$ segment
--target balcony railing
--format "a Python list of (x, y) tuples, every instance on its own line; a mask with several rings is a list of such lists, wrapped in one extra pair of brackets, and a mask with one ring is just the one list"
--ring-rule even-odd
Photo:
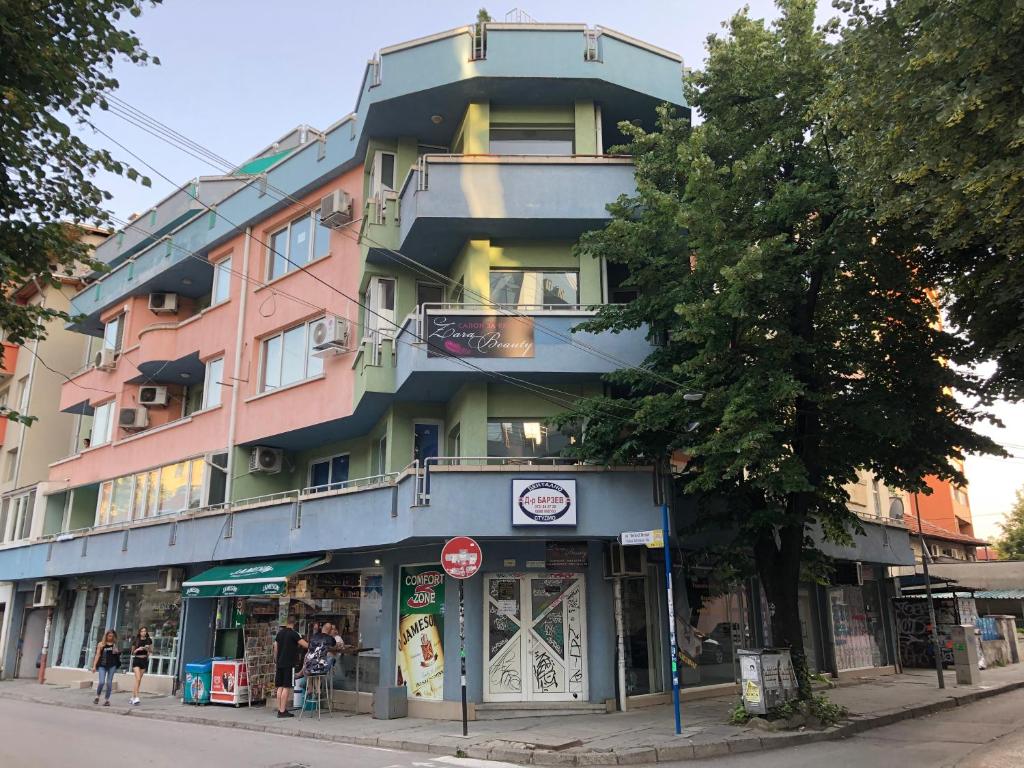
[(553, 470), (561, 468), (587, 466), (575, 458), (555, 457), (439, 457), (425, 458), (422, 470), (416, 473), (416, 503), (420, 506), (428, 506), (430, 502), (430, 494), (431, 472), (443, 468), (470, 469), (487, 467), (504, 468), (528, 468), (533, 471), (544, 467)]

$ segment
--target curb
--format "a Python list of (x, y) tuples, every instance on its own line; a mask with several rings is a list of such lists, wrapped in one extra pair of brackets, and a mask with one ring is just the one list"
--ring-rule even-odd
[(67, 703), (30, 695), (0, 691), (0, 698), (114, 715), (242, 730), (330, 742), (451, 756), (461, 752), (464, 756), (530, 765), (556, 766), (561, 765), (585, 766), (630, 765), (704, 759), (726, 755), (778, 749), (847, 738), (869, 730), (945, 711), (1024, 688), (1024, 679), (991, 688), (950, 695), (940, 700), (891, 710), (883, 710), (869, 716), (859, 716), (845, 723), (819, 731), (791, 732), (753, 736), (742, 734), (715, 740), (681, 738), (677, 743), (643, 747), (634, 746), (621, 749), (572, 751), (532, 750), (514, 746), (485, 736), (458, 744), (406, 741), (383, 736), (353, 736), (315, 731), (298, 731), (282, 725), (229, 721), (183, 713), (157, 712), (135, 709), (123, 710), (97, 708), (89, 704)]

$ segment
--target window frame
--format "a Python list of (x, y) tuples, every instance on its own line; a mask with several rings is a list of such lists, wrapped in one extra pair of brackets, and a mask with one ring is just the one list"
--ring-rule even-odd
[[(223, 355), (206, 361), (204, 369), (204, 385), (203, 396), (201, 404), (201, 410), (206, 410), (212, 408), (221, 406), (223, 403), (222, 391), (224, 372), (224, 367), (225, 357)], [(218, 363), (221, 365), (220, 382), (212, 382), (212, 366)], [(213, 384), (216, 384), (216, 403), (211, 403), (211, 394), (214, 390)]]
[[(375, 197), (381, 195), (385, 192), (397, 193), (398, 178), (398, 157), (397, 152), (389, 150), (375, 150), (371, 173), (371, 188), (370, 186), (371, 197)], [(392, 172), (391, 185), (385, 185), (383, 177), (383, 159), (386, 154), (392, 157)]]
[[(119, 355), (123, 347), (124, 326), (127, 313), (123, 311), (104, 323), (104, 331), (101, 348), (112, 349), (115, 355)], [(107, 336), (109, 327), (116, 324), (117, 328), (114, 341), (114, 346), (109, 346)]]
[[(90, 431), (90, 447), (96, 447), (109, 444), (113, 441), (114, 431), (114, 424), (116, 413), (116, 400), (110, 400), (93, 407), (93, 419)], [(97, 439), (97, 432), (96, 428), (97, 422), (96, 416), (98, 411), (105, 408), (109, 408), (109, 417), (106, 423), (106, 436), (101, 440)]]
[[(216, 261), (211, 263), (213, 270), (213, 278), (211, 288), (211, 307), (219, 305), (230, 301), (231, 295), (231, 279), (232, 275), (231, 268), (233, 254), (229, 253), (222, 258)], [(218, 292), (221, 287), (225, 287), (225, 295), (219, 299), (217, 298)]]
[[(520, 307), (531, 309), (556, 310), (563, 308), (579, 306), (581, 289), (580, 282), (580, 269), (538, 268), (496, 267), (488, 269), (488, 295), (492, 304), (497, 304), (501, 306)], [(576, 284), (575, 290), (576, 294), (573, 301), (561, 304), (549, 303), (543, 303), (543, 285), (541, 285), (541, 302), (528, 304), (521, 303), (509, 304), (495, 301), (491, 280), (492, 276), (501, 274), (534, 274), (540, 276), (542, 280), (544, 275), (552, 274), (561, 276), (574, 275)]]
[[(322, 229), (329, 234), (330, 230), (321, 227), (318, 211), (311, 211), (292, 219), (284, 225), (268, 230), (265, 239), (266, 245), (266, 256), (265, 273), (267, 282), (273, 281), (306, 267), (313, 262), (330, 256), (330, 240), (328, 236), (328, 248), (326, 254), (316, 255), (316, 243), (317, 235)], [(292, 227), (302, 221), (307, 221), (309, 226), (308, 247), (305, 261), (300, 261), (293, 258), (291, 251)], [(286, 253), (281, 254), (284, 261), (284, 270), (279, 274), (274, 274), (274, 264), (277, 253), (273, 248), (274, 239), (283, 233)]]
[[(546, 424), (552, 417), (520, 417), (488, 417), (486, 423), (489, 432), (490, 424), (518, 424), (535, 423), (539, 425), (542, 430), (546, 430), (545, 437), (553, 432), (564, 438), (566, 447), (571, 444), (571, 435), (562, 432), (556, 428), (551, 427)], [(491, 440), (487, 434), (487, 452), (488, 458), (500, 458), (521, 459), (525, 461), (542, 460), (561, 457), (561, 449), (552, 453), (546, 451), (541, 455), (497, 455), (491, 456), (490, 447)]]
[[(273, 392), (323, 375), (323, 362), (320, 358), (316, 358), (321, 368), (318, 372), (311, 374), (309, 364), (312, 357), (312, 347), (310, 343), (310, 326), (323, 320), (325, 316), (319, 316), (295, 325), (280, 330), (270, 335), (263, 337), (260, 342), (259, 377), (259, 393)], [(284, 382), (281, 377), (284, 370), (285, 351), (284, 346), (284, 335), (299, 328), (304, 328), (303, 339), (304, 358), (303, 367), (303, 376), (294, 381)], [(280, 352), (278, 356), (278, 385), (267, 387), (267, 346), (275, 340), (280, 340)]]
[[(351, 457), (351, 452), (348, 451), (317, 458), (310, 461), (308, 471), (308, 488), (313, 489), (336, 490), (340, 487), (347, 485), (350, 479)], [(328, 464), (328, 483), (321, 485), (314, 485), (313, 480), (313, 476), (314, 466), (320, 464)], [(347, 473), (346, 479), (337, 481), (333, 479), (334, 459), (346, 458), (348, 461), (346, 465)]]

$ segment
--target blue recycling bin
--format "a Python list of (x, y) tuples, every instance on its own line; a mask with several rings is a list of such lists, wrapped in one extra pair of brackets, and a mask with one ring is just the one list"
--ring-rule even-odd
[(200, 705), (209, 703), (212, 680), (212, 666), (214, 661), (222, 660), (220, 656), (188, 663), (185, 666), (184, 703)]

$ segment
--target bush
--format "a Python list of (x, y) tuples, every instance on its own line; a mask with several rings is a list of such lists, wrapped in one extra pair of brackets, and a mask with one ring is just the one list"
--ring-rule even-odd
[(732, 725), (746, 725), (752, 717), (746, 710), (742, 698), (730, 711), (728, 719), (728, 723)]
[(806, 700), (794, 700), (773, 708), (768, 712), (767, 719), (772, 720), (789, 720), (799, 715), (809, 719), (813, 718), (820, 722), (822, 726), (826, 727), (837, 724), (849, 714), (846, 708), (832, 702), (825, 694), (818, 694)]

